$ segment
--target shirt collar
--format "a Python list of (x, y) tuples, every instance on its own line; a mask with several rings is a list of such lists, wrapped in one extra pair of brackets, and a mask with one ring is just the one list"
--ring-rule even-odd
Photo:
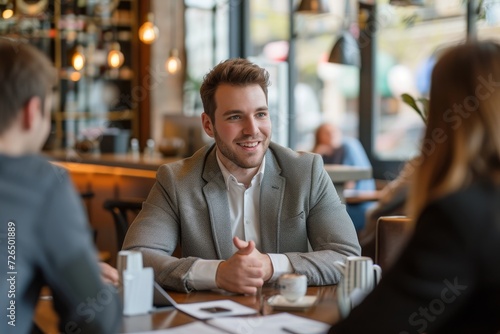
[[(229, 191), (229, 182), (232, 180), (237, 183), (238, 183), (237, 179), (231, 174), (220, 160), (218, 150), (216, 150), (216, 156), (217, 162), (221, 170), (226, 186), (226, 187)], [(258, 171), (254, 176), (252, 179), (252, 184), (253, 184), (255, 180), (259, 185), (261, 184), (265, 168), (265, 163), (266, 159), (265, 154), (264, 156)]]

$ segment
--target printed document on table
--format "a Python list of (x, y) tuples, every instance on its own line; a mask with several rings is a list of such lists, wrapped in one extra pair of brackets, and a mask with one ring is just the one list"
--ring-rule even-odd
[(180, 304), (175, 301), (159, 284), (155, 282), (155, 293), (154, 300), (156, 305), (172, 305), (177, 309), (194, 317), (201, 320), (218, 317), (231, 316), (252, 315), (258, 312), (254, 309), (230, 300), (217, 300), (204, 302)]
[(251, 308), (230, 300), (216, 300), (214, 301), (201, 302), (193, 303), (177, 304), (176, 307), (179, 310), (193, 317), (201, 320), (213, 318), (232, 316), (252, 315), (257, 313), (256, 309)]
[(220, 318), (208, 320), (207, 323), (220, 328), (230, 333), (249, 333), (270, 334), (281, 333), (285, 334), (294, 333), (300, 334), (304, 333), (313, 334), (324, 334), (328, 332), (330, 325), (319, 321), (309, 319), (299, 316), (293, 315), (289, 313), (280, 313), (267, 316), (242, 317)]

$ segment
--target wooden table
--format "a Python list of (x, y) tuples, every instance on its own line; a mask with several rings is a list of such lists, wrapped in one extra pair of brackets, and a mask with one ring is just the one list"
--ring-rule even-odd
[(324, 167), (334, 183), (338, 183), (350, 181), (355, 181), (363, 179), (368, 179), (372, 178), (372, 169), (369, 167), (361, 167), (345, 165), (333, 164), (325, 164)]
[(344, 189), (343, 195), (345, 200), (345, 204), (358, 204), (371, 201), (376, 201), (380, 200), (382, 193), (380, 190), (364, 190), (348, 189)]
[[(236, 295), (207, 291), (193, 292), (188, 294), (176, 292), (169, 292), (176, 302), (181, 303), (189, 303), (223, 299), (229, 299), (255, 309), (261, 314), (266, 315), (276, 313), (265, 301), (271, 295), (277, 293), (277, 290), (269, 286), (265, 286), (259, 295), (253, 296)], [(169, 328), (186, 324), (197, 320), (184, 313), (174, 309), (170, 309), (146, 315), (123, 317), (122, 327), (120, 333), (129, 333)], [(307, 291), (307, 295), (318, 295), (318, 302), (306, 311), (292, 312), (288, 312), (293, 314), (324, 322), (329, 324), (333, 324), (339, 320), (339, 316), (336, 299), (336, 286), (313, 287), (309, 287)], [(40, 300), (37, 307), (35, 319), (40, 327), (48, 334), (57, 333), (57, 319), (52, 310), (52, 302), (49, 300)]]
[[(265, 315), (276, 313), (264, 300), (273, 294), (278, 292), (271, 287), (265, 287), (260, 295), (253, 296), (233, 295), (209, 291), (195, 292), (189, 294), (174, 292), (169, 292), (176, 302), (181, 303), (190, 303), (222, 299), (229, 299), (244, 305), (255, 309)], [(197, 320), (177, 310), (171, 310), (150, 315), (129, 317), (124, 318), (123, 323), (122, 332), (127, 333), (173, 327)], [(335, 323), (339, 318), (337, 311), (337, 303), (335, 297), (335, 292), (336, 286), (327, 286), (323, 287), (308, 287), (307, 295), (318, 295), (318, 303), (306, 311), (298, 312), (289, 312), (291, 313), (331, 324)]]
[(372, 178), (372, 169), (369, 167), (360, 167), (344, 165), (332, 164), (325, 164), (324, 167), (331, 179), (342, 202), (345, 203), (344, 192), (344, 184), (349, 181), (357, 181), (363, 179), (368, 179)]

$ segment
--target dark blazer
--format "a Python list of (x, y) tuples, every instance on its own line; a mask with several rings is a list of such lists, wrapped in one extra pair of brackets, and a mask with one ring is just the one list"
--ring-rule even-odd
[(487, 184), (477, 184), (468, 188), (442, 198), (429, 205), (424, 211), (419, 219), (412, 239), (400, 258), (382, 279), (379, 285), (366, 299), (361, 305), (354, 309), (346, 320), (332, 327), (331, 333), (497, 333), (500, 328), (500, 188)]
[[(233, 255), (231, 227), (226, 185), (216, 159), (215, 146), (208, 146), (198, 151), (190, 158), (161, 166), (158, 171), (156, 181), (140, 213), (128, 231), (123, 248), (139, 250), (143, 253), (144, 265), (154, 267), (155, 279), (166, 288), (183, 291), (189, 290), (186, 283), (188, 271), (197, 259), (227, 259)], [(347, 256), (360, 255), (360, 248), (352, 222), (338, 196), (330, 178), (324, 169), (321, 156), (309, 153), (299, 153), (272, 143), (266, 154), (265, 171), (261, 185), (260, 216), (261, 253), (284, 253), (289, 259), (295, 271), (307, 275), (309, 285), (336, 284), (341, 274), (332, 264), (335, 260), (342, 260)], [(179, 241), (182, 249), (182, 259), (171, 256)], [(314, 251), (308, 253), (308, 241)]]

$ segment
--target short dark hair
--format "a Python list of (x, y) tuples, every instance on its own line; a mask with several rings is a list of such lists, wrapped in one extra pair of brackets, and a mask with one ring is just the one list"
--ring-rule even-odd
[(50, 93), (57, 80), (57, 75), (54, 67), (46, 55), (35, 47), (21, 41), (7, 38), (0, 38), (0, 134), (3, 134), (11, 125), (24, 105), (33, 97), (39, 97), (42, 101), (42, 113), (46, 95)]
[(240, 58), (232, 58), (221, 62), (205, 75), (203, 82), (200, 89), (200, 93), (205, 113), (209, 116), (213, 123), (215, 120), (215, 111), (217, 107), (214, 96), (217, 89), (221, 84), (225, 84), (237, 86), (246, 86), (254, 84), (258, 84), (262, 89), (265, 95), (267, 101), (268, 97), (269, 73), (264, 69), (246, 59)]

